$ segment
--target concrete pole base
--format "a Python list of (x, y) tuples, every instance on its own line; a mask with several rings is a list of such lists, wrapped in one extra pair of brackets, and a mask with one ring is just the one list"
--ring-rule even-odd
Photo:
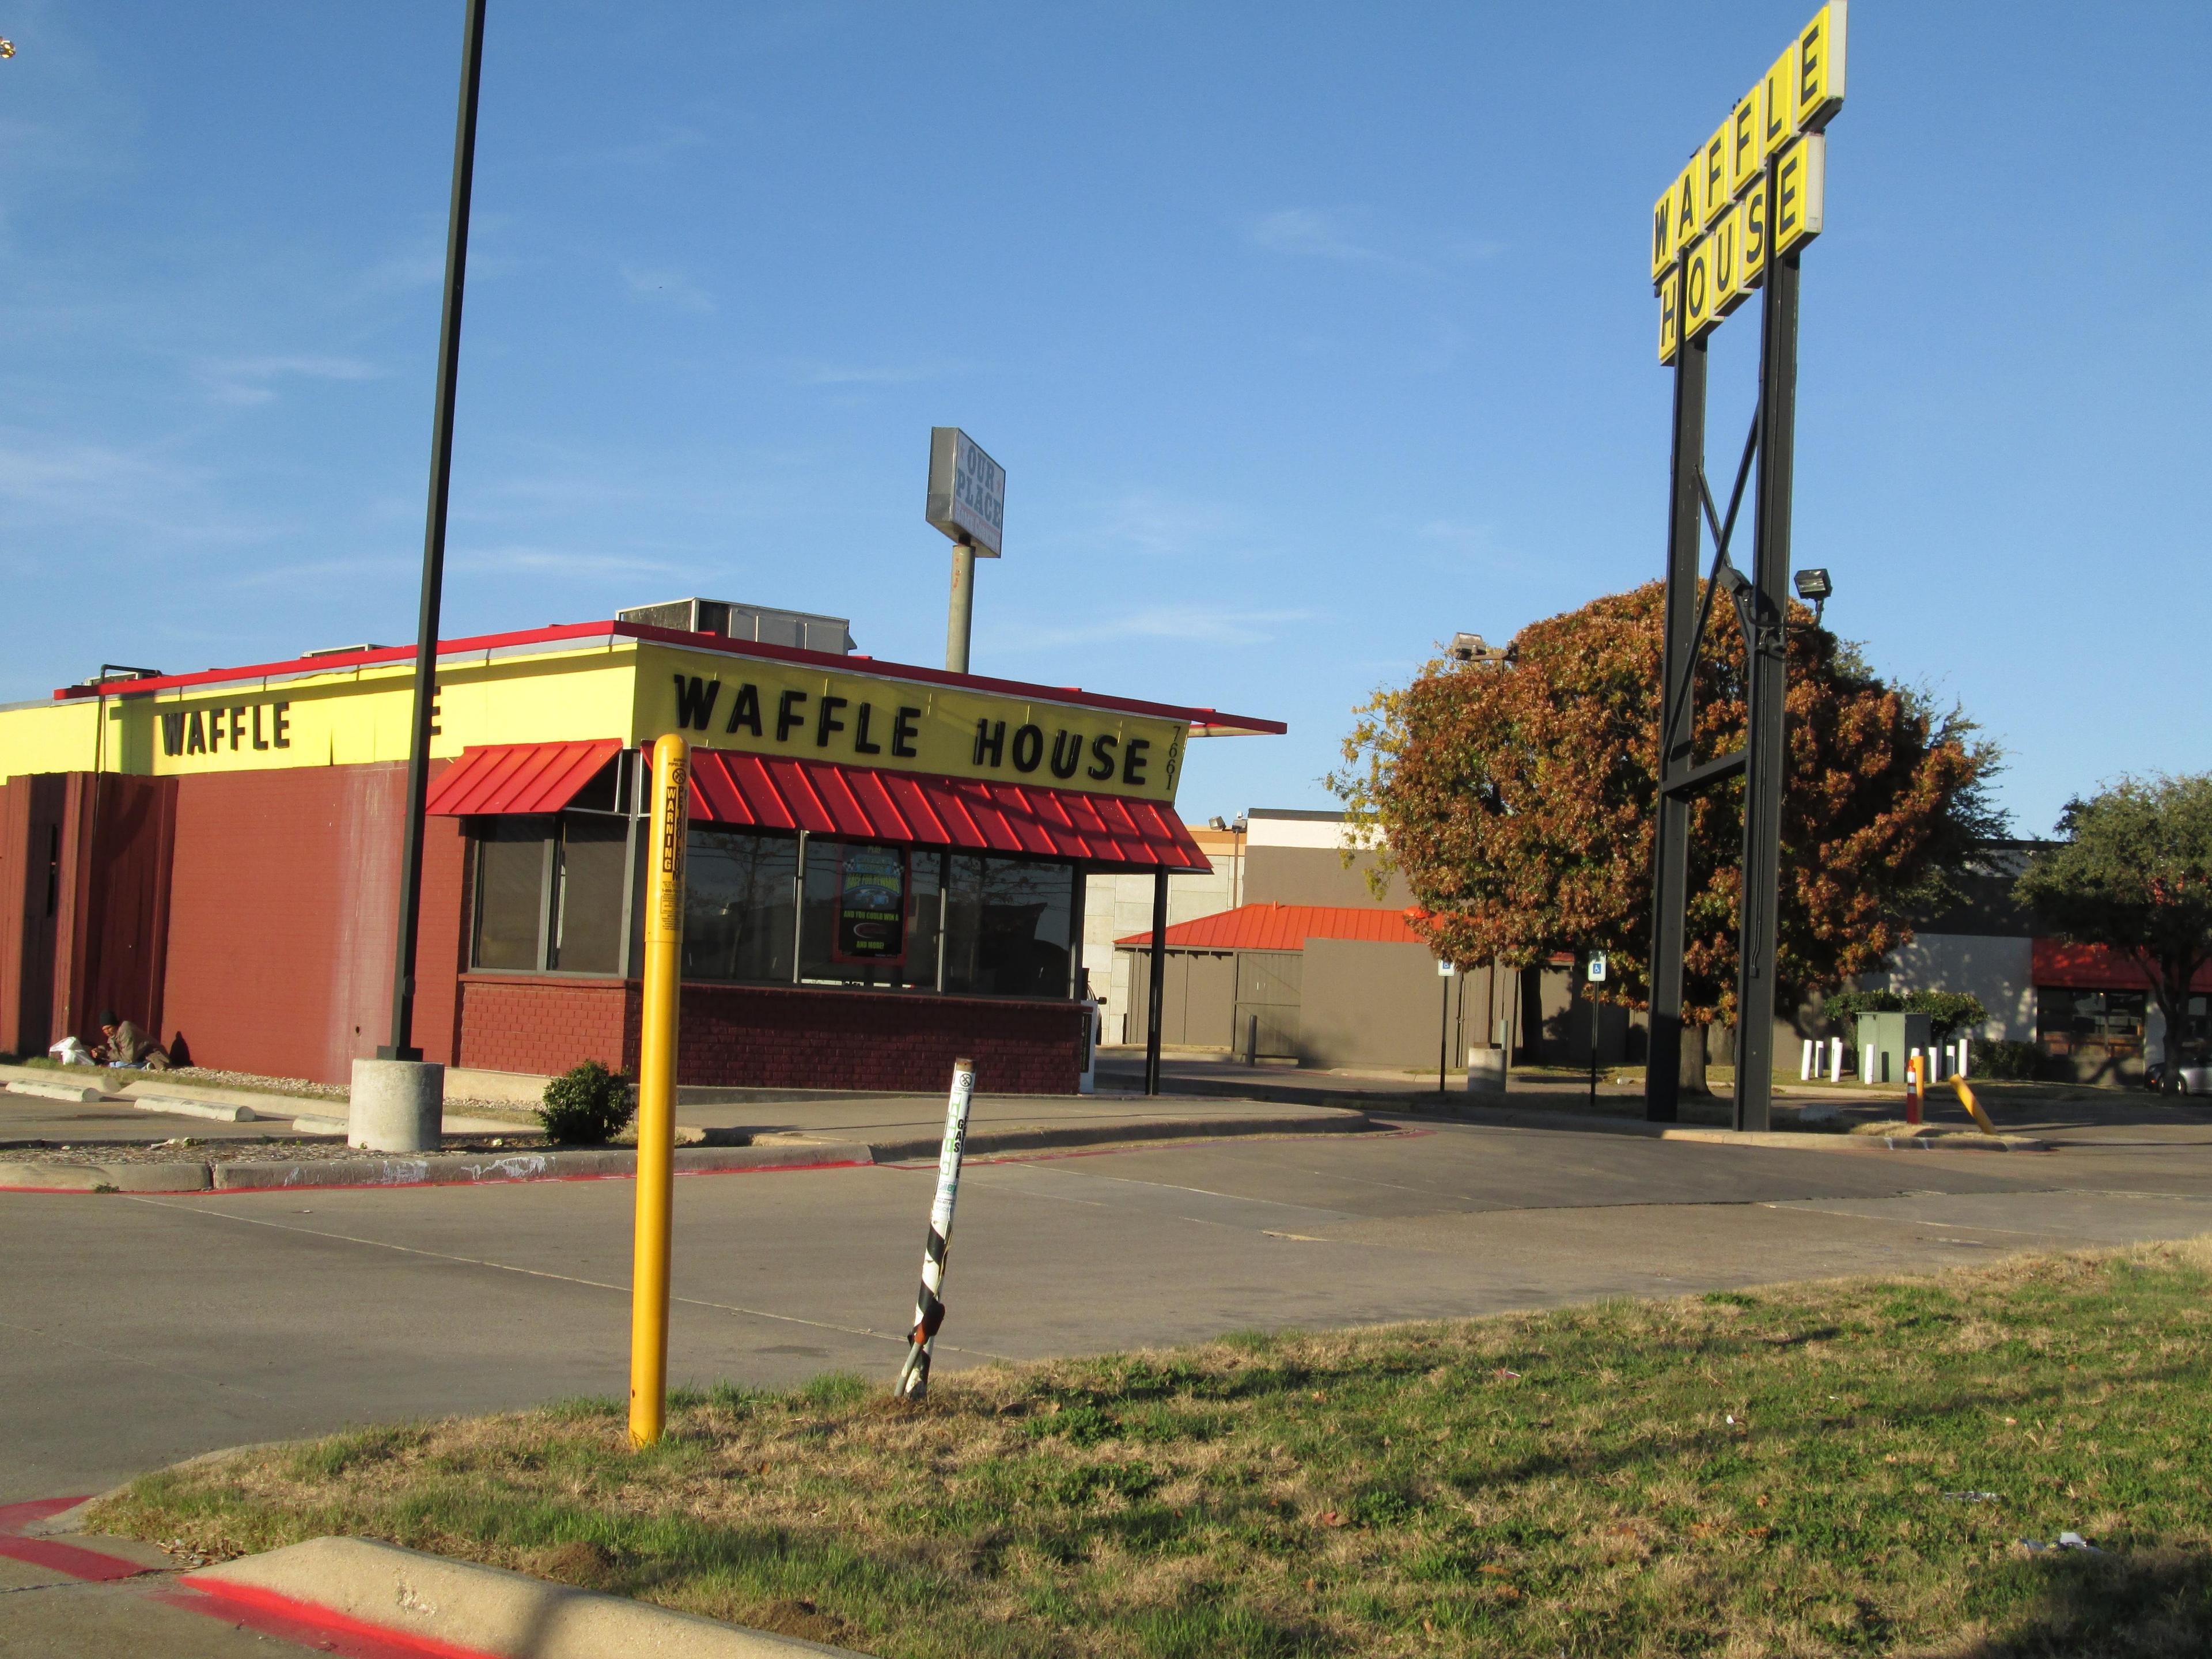
[(1468, 1052), (1467, 1088), (1469, 1094), (1504, 1096), (1508, 1091), (1508, 1051), (1503, 1048), (1471, 1048)]
[(407, 1152), (438, 1150), (441, 1145), (445, 1066), (441, 1063), (377, 1059), (356, 1059), (353, 1061), (348, 1120), (348, 1145), (352, 1147), (382, 1152)]

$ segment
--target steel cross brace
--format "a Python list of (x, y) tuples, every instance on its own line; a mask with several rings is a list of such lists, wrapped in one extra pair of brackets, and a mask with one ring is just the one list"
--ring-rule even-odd
[(1755, 405), (1724, 520), (1718, 517), (1702, 464), (1697, 468), (1697, 480), (1705, 519), (1715, 541), (1716, 551), (1712, 571), (1701, 599), (1691, 650), (1683, 668), (1683, 679), (1667, 701), (1670, 716), (1660, 744), (1662, 756), (1670, 752), (1675, 736), (1674, 723), (1687, 703), (1689, 689), (1694, 682), (1697, 643), (1701, 642), (1710, 619), (1714, 592), (1725, 586), (1735, 609), (1748, 650), (1766, 649), (1775, 631), (1771, 622), (1757, 616), (1755, 585), (1729, 561), (1729, 549), (1741, 505), (1758, 447), (1762, 411)]

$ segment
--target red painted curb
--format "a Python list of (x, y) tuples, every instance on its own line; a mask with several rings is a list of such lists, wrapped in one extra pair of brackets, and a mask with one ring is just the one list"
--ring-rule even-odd
[[(292, 1194), (315, 1192), (413, 1190), (428, 1188), (465, 1188), (480, 1186), (622, 1181), (635, 1180), (634, 1171), (493, 1176), (464, 1181), (434, 1181), (346, 1182), (307, 1185), (276, 1184), (186, 1189), (161, 1193), (121, 1194), (86, 1188), (0, 1185), (0, 1193), (9, 1193), (101, 1198), (118, 1196), (180, 1198), (279, 1193)], [(877, 1167), (868, 1160), (836, 1160), (806, 1164), (785, 1164), (673, 1170), (677, 1178), (745, 1175)]]
[(0, 1555), (87, 1582), (109, 1582), (161, 1570), (56, 1540), (0, 1535)]
[(179, 1582), (189, 1589), (157, 1591), (151, 1598), (163, 1604), (226, 1621), (260, 1634), (281, 1638), (316, 1651), (345, 1656), (345, 1659), (500, 1659), (500, 1656), (392, 1631), (265, 1590), (219, 1583), (204, 1583), (188, 1577)]

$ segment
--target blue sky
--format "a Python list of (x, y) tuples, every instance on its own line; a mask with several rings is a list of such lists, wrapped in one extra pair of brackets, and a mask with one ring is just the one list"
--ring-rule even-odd
[[(864, 652), (940, 662), (948, 545), (921, 520), (928, 426), (963, 424), (1009, 469), (1006, 553), (978, 581), (976, 669), (1285, 718), (1291, 736), (1197, 744), (1182, 795), (1187, 815), (1333, 804), (1320, 785), (1355, 703), (1461, 628), (1493, 636), (1660, 571), (1668, 409), (1644, 261), (1650, 201), (1813, 8), (1804, 1), (1674, 7), (491, 3), (453, 501), (448, 634), (531, 626), (690, 592), (848, 614)], [(0, 16), (20, 55), (0, 65), (0, 698), (34, 697), (111, 659), (192, 670), (413, 630), (460, 3), (14, 3)], [(1835, 572), (1830, 619), (1884, 671), (1960, 702), (2012, 752), (2001, 793), (2028, 833), (2104, 776), (2212, 765), (2204, 710), (2208, 274), (2201, 83), (2212, 22), (2204, 7), (1902, 6), (1855, 7), (1850, 101), (1831, 132), (1828, 234), (1806, 255), (1796, 508), (1798, 562)], [(1747, 310), (1717, 337), (1711, 450), (1722, 471), (1748, 417), (1756, 330)]]

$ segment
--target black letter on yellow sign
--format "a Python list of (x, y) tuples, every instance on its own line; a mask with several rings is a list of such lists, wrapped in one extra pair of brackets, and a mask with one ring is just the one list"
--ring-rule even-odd
[(1126, 746), (1121, 778), (1126, 784), (1141, 787), (1145, 782), (1146, 752), (1151, 745), (1149, 740), (1132, 738)]
[(204, 731), (202, 710), (195, 709), (190, 713), (186, 748), (186, 754), (203, 754), (208, 752), (208, 744)]
[(805, 701), (807, 694), (795, 690), (787, 690), (781, 693), (776, 726), (776, 739), (780, 743), (787, 741), (791, 732), (805, 725), (805, 715), (799, 711), (799, 706)]
[(1081, 760), (1084, 744), (1081, 734), (1061, 729), (1055, 732), (1051, 754), (1051, 771), (1055, 777), (1064, 779), (1073, 777)]
[(183, 751), (185, 735), (185, 714), (181, 711), (164, 711), (160, 716), (164, 754), (172, 757), (179, 756)]
[(854, 745), (856, 753), (878, 754), (882, 752), (882, 744), (869, 741), (869, 732), (872, 713), (872, 704), (864, 701), (858, 709)]
[(985, 719), (978, 718), (972, 761), (972, 765), (981, 766), (988, 763), (994, 768), (1003, 764), (1006, 737), (1006, 723), (1003, 720), (994, 723)]
[(1115, 775), (1116, 765), (1114, 751), (1119, 745), (1119, 739), (1114, 735), (1102, 733), (1094, 738), (1091, 744), (1093, 763), (1087, 770), (1087, 776), (1092, 780), (1102, 781), (1110, 780)]
[(1041, 763), (1043, 750), (1043, 735), (1040, 727), (1033, 724), (1024, 724), (1017, 729), (1012, 742), (1012, 760), (1015, 769), (1024, 774), (1034, 772)]
[(918, 735), (918, 728), (915, 723), (922, 711), (919, 707), (900, 706), (896, 711), (891, 732), (891, 753), (897, 757), (915, 757), (919, 752), (913, 741)]
[(678, 674), (674, 677), (678, 726), (704, 731), (708, 729), (720, 690), (719, 680), (704, 681), (699, 678)]
[(819, 712), (816, 740), (817, 747), (828, 747), (831, 732), (846, 730), (845, 722), (834, 717), (836, 710), (848, 705), (849, 699), (825, 694), (819, 701)]
[(735, 733), (742, 725), (756, 738), (763, 736), (758, 689), (751, 683), (741, 683), (735, 696), (726, 733)]

